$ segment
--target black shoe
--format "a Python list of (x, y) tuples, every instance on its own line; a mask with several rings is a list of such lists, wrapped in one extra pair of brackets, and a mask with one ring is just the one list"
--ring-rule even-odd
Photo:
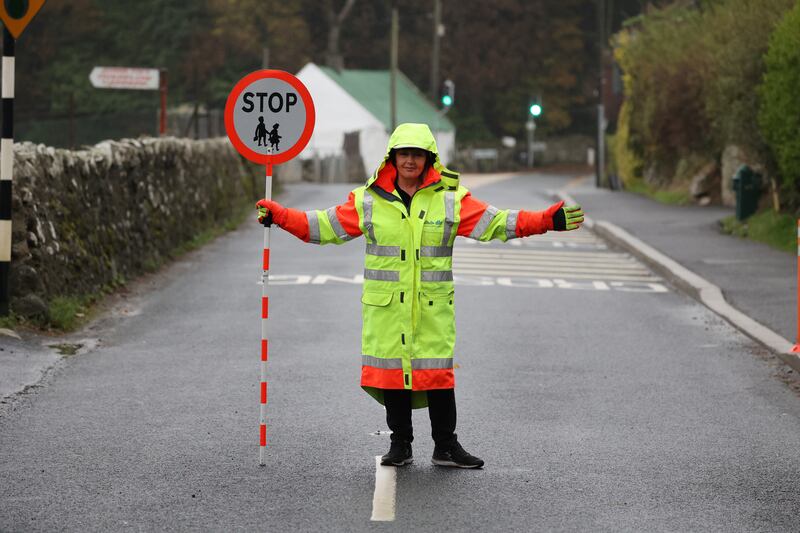
[(394, 466), (403, 466), (413, 462), (411, 443), (405, 442), (392, 442), (390, 448), (389, 452), (381, 457), (381, 465)]
[(432, 459), (433, 464), (441, 466), (447, 466), (463, 468), (480, 468), (484, 465), (484, 461), (467, 453), (458, 442), (449, 449), (442, 449), (435, 447)]

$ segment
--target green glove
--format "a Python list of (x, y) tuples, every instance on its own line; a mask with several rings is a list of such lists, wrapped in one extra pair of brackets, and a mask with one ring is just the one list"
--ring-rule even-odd
[(553, 229), (557, 231), (571, 231), (579, 228), (584, 221), (584, 214), (581, 205), (574, 205), (572, 206), (564, 206), (557, 210), (553, 217)]
[(269, 210), (265, 207), (258, 207), (258, 221), (259, 223), (263, 223), (263, 221), (267, 216), (269, 212)]

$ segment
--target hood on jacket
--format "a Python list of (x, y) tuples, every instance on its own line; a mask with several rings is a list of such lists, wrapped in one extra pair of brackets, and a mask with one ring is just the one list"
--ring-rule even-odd
[(433, 168), (451, 186), (457, 186), (458, 174), (449, 170), (441, 163), (435, 139), (428, 125), (419, 123), (405, 123), (398, 125), (390, 137), (384, 159), (372, 176), (367, 182), (366, 187), (370, 186), (378, 179), (381, 172), (386, 167), (390, 160), (390, 155), (392, 150), (403, 148), (419, 148), (432, 153), (434, 157)]

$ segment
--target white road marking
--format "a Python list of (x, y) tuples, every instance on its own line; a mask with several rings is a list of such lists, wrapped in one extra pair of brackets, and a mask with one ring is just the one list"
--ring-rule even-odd
[[(647, 270), (643, 266), (628, 262), (620, 262), (608, 261), (604, 262), (588, 261), (572, 261), (565, 259), (548, 260), (526, 259), (505, 259), (498, 261), (492, 261), (502, 267), (507, 267), (511, 268), (528, 266), (534, 268), (544, 266), (581, 270), (592, 269), (598, 270), (633, 271), (645, 272)], [(482, 264), (486, 264), (486, 259), (478, 257), (466, 257), (458, 255), (455, 258), (455, 264), (469, 266), (475, 263)]]
[(454, 255), (463, 254), (472, 254), (529, 257), (570, 257), (593, 258), (631, 258), (630, 254), (604, 251), (605, 252), (587, 251), (568, 251), (564, 250), (560, 251), (538, 250), (516, 250), (505, 247), (501, 248), (497, 247), (480, 247), (467, 250), (456, 246), (454, 249)]
[[(568, 289), (590, 289), (608, 291), (610, 286), (610, 291), (635, 292), (665, 293), (669, 290), (660, 283), (661, 279), (656, 277), (602, 276), (583, 274), (569, 275), (569, 281), (564, 279), (563, 273), (554, 274), (552, 278), (548, 278), (515, 272), (510, 275), (502, 276), (469, 274), (459, 273), (454, 274), (454, 283), (458, 286), (499, 286), (530, 289), (545, 288)], [(313, 278), (309, 275), (280, 275), (270, 274), (270, 285), (314, 285), (337, 284), (358, 285), (363, 284), (363, 275), (357, 275), (350, 277), (345, 277), (322, 274)], [(495, 270), (490, 274), (498, 274)]]
[(394, 521), (396, 508), (396, 467), (381, 466), (381, 456), (375, 456), (376, 471), (375, 480), (375, 485), (371, 521)]
[[(514, 248), (508, 247), (506, 243), (482, 243), (478, 246), (456, 246), (453, 255), (453, 272), (460, 279), (466, 276), (480, 277), (484, 276), (495, 277), (497, 285), (536, 288), (573, 288), (603, 290), (627, 290), (617, 285), (609, 285), (605, 282), (633, 281), (641, 284), (633, 290), (640, 291), (664, 292), (664, 286), (657, 283), (663, 280), (630, 254), (608, 250), (600, 239), (590, 231), (572, 232), (551, 232), (526, 239), (515, 239), (508, 242), (537, 243), (552, 246), (550, 250), (525, 246)], [(523, 277), (529, 280), (517, 283), (514, 277)], [(592, 280), (581, 283), (577, 280)], [(565, 280), (576, 280), (575, 284)], [(466, 240), (458, 242), (478, 242)]]
[(541, 278), (554, 279), (552, 278), (567, 279), (610, 280), (619, 281), (638, 281), (655, 282), (660, 281), (660, 278), (655, 277), (644, 274), (638, 276), (630, 274), (626, 275), (618, 275), (605, 273), (596, 271), (575, 273), (562, 269), (557, 271), (540, 269), (515, 270), (491, 268), (487, 269), (473, 268), (456, 268), (454, 270), (454, 274), (498, 276), (502, 277), (513, 276)]

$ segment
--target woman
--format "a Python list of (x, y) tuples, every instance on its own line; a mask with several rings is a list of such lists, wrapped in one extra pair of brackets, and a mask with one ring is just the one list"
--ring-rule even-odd
[(432, 461), (435, 465), (469, 468), (482, 468), (484, 461), (467, 453), (457, 440), (453, 364), (455, 329), (452, 253), (456, 235), (484, 241), (522, 237), (551, 230), (574, 230), (584, 221), (580, 205), (564, 208), (562, 201), (541, 212), (499, 210), (476, 199), (458, 182), (458, 175), (441, 165), (434, 137), (426, 124), (399, 125), (390, 138), (384, 161), (366, 184), (353, 190), (345, 203), (328, 209), (303, 212), (283, 207), (275, 201), (261, 200), (257, 203), (260, 223), (270, 214), (273, 222), (304, 241), (317, 244), (341, 244), (364, 234), (367, 241), (362, 299), (362, 388), (386, 408), (387, 424), (392, 431), (390, 451), (381, 458), (384, 465), (401, 466), (412, 462), (412, 409), (428, 407), (435, 446)]

